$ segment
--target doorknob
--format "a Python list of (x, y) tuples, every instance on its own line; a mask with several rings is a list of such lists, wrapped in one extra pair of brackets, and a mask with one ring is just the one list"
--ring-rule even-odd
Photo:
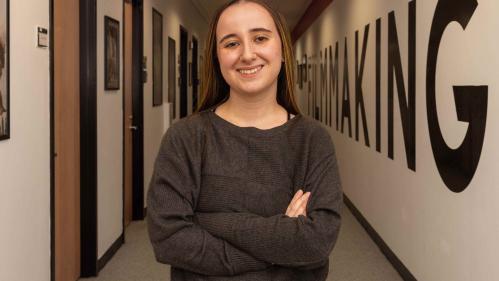
[(129, 129), (132, 130), (138, 130), (138, 127), (136, 126), (129, 126)]

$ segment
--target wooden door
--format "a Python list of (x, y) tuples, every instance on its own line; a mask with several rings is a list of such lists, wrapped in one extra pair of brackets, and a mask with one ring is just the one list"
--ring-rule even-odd
[(54, 275), (56, 281), (76, 281), (80, 275), (80, 151), (79, 88), (80, 84), (79, 71), (79, 0), (54, 0), (54, 78), (54, 142), (55, 147), (54, 164), (55, 185), (54, 192)]

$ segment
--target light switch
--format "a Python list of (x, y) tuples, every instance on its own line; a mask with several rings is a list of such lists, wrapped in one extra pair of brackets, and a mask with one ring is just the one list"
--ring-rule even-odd
[(37, 28), (37, 46), (41, 48), (45, 48), (48, 47), (49, 41), (48, 35), (48, 31), (46, 28), (38, 27)]

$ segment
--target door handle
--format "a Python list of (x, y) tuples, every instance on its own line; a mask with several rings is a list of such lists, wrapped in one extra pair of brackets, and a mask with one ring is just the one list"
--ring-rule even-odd
[(136, 126), (129, 126), (129, 129), (132, 130), (138, 130), (138, 127)]

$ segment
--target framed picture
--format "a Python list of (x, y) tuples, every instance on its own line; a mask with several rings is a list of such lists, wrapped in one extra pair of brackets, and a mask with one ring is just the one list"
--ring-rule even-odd
[(0, 140), (4, 140), (10, 138), (10, 107), (9, 70), (10, 67), (9, 62), (9, 0), (0, 0)]
[(158, 106), (162, 105), (163, 101), (163, 43), (162, 39), (163, 31), (163, 20), (162, 15), (158, 11), (153, 8), (152, 11), (153, 17), (153, 39), (152, 37), (153, 55), (152, 61), (153, 67), (152, 83), (153, 91), (153, 106)]
[(104, 60), (105, 68), (104, 70), (105, 74), (105, 90), (118, 90), (120, 82), (120, 54), (119, 45), (120, 31), (119, 22), (111, 17), (105, 16), (104, 29), (105, 55)]
[(188, 64), (188, 85), (191, 86), (192, 86), (192, 64), (190, 61)]

